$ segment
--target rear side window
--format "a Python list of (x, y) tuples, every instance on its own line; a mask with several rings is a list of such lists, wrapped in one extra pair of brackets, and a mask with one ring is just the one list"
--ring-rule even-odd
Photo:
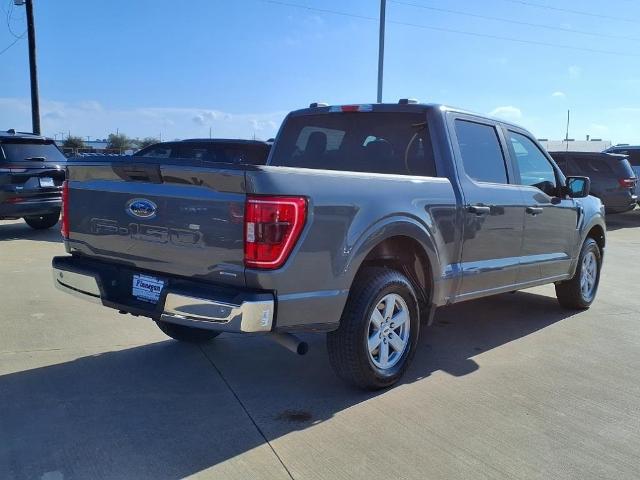
[(614, 173), (612, 166), (608, 162), (603, 159), (595, 158), (580, 159), (583, 162), (584, 168), (588, 175), (590, 173), (605, 174), (609, 174), (609, 175)]
[(507, 184), (508, 180), (504, 156), (495, 127), (487, 125), (464, 120), (455, 120), (456, 132), (464, 169), (468, 176), (475, 180), (483, 182)]
[(331, 113), (293, 116), (286, 121), (275, 145), (270, 165), (293, 167), (362, 172), (426, 176), (436, 176), (435, 162), (425, 114), (418, 113), (379, 112)]

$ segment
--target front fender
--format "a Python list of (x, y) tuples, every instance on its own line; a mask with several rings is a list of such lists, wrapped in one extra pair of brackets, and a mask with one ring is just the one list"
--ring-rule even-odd
[(581, 216), (578, 227), (579, 238), (579, 242), (576, 248), (571, 267), (571, 276), (573, 277), (577, 268), (580, 252), (585, 241), (594, 227), (599, 227), (603, 230), (604, 241), (602, 248), (602, 254), (604, 257), (604, 245), (606, 245), (606, 223), (604, 210), (604, 206), (598, 198), (590, 196), (580, 200), (580, 206), (582, 209)]

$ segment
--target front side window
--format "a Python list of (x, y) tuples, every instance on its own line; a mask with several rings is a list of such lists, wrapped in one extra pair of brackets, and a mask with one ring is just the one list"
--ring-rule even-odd
[(477, 181), (483, 182), (507, 184), (508, 180), (504, 156), (499, 141), (495, 127), (487, 125), (464, 120), (455, 120), (456, 132), (464, 169), (467, 175)]
[(536, 187), (549, 195), (554, 195), (556, 191), (557, 185), (555, 170), (547, 158), (531, 139), (523, 135), (510, 131), (508, 133), (509, 138), (508, 143), (512, 155), (516, 160), (519, 168), (521, 184)]

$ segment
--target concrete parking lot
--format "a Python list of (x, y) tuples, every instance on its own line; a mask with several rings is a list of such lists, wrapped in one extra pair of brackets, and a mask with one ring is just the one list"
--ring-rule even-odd
[(4, 479), (199, 478), (247, 478), (346, 479), (352, 478), (435, 479), (640, 479), (640, 210), (608, 218), (610, 231), (599, 297), (590, 311), (575, 313), (558, 308), (552, 285), (441, 309), (433, 326), (423, 330), (416, 358), (404, 381), (395, 388), (377, 393), (362, 393), (339, 382), (331, 371), (321, 335), (308, 337), (312, 349), (306, 357), (297, 357), (264, 337), (223, 335), (202, 349), (168, 340), (149, 320), (131, 317), (66, 296), (51, 287), (50, 257), (64, 253), (57, 230), (35, 233), (20, 221), (0, 222), (0, 478)]

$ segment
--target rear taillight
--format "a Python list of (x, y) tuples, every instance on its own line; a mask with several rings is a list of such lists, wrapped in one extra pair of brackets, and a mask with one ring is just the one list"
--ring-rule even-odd
[(636, 180), (635, 178), (625, 178), (623, 179), (619, 179), (619, 185), (623, 188), (632, 188), (635, 186)]
[(245, 235), (244, 244), (244, 260), (246, 268), (275, 269), (281, 267), (287, 259), (298, 239), (306, 221), (307, 207), (306, 197), (255, 196), (248, 196), (245, 207), (244, 226)]
[(62, 209), (61, 230), (61, 234), (65, 239), (69, 238), (69, 217), (68, 213), (69, 205), (69, 187), (68, 182), (66, 179), (63, 183), (62, 196)]

